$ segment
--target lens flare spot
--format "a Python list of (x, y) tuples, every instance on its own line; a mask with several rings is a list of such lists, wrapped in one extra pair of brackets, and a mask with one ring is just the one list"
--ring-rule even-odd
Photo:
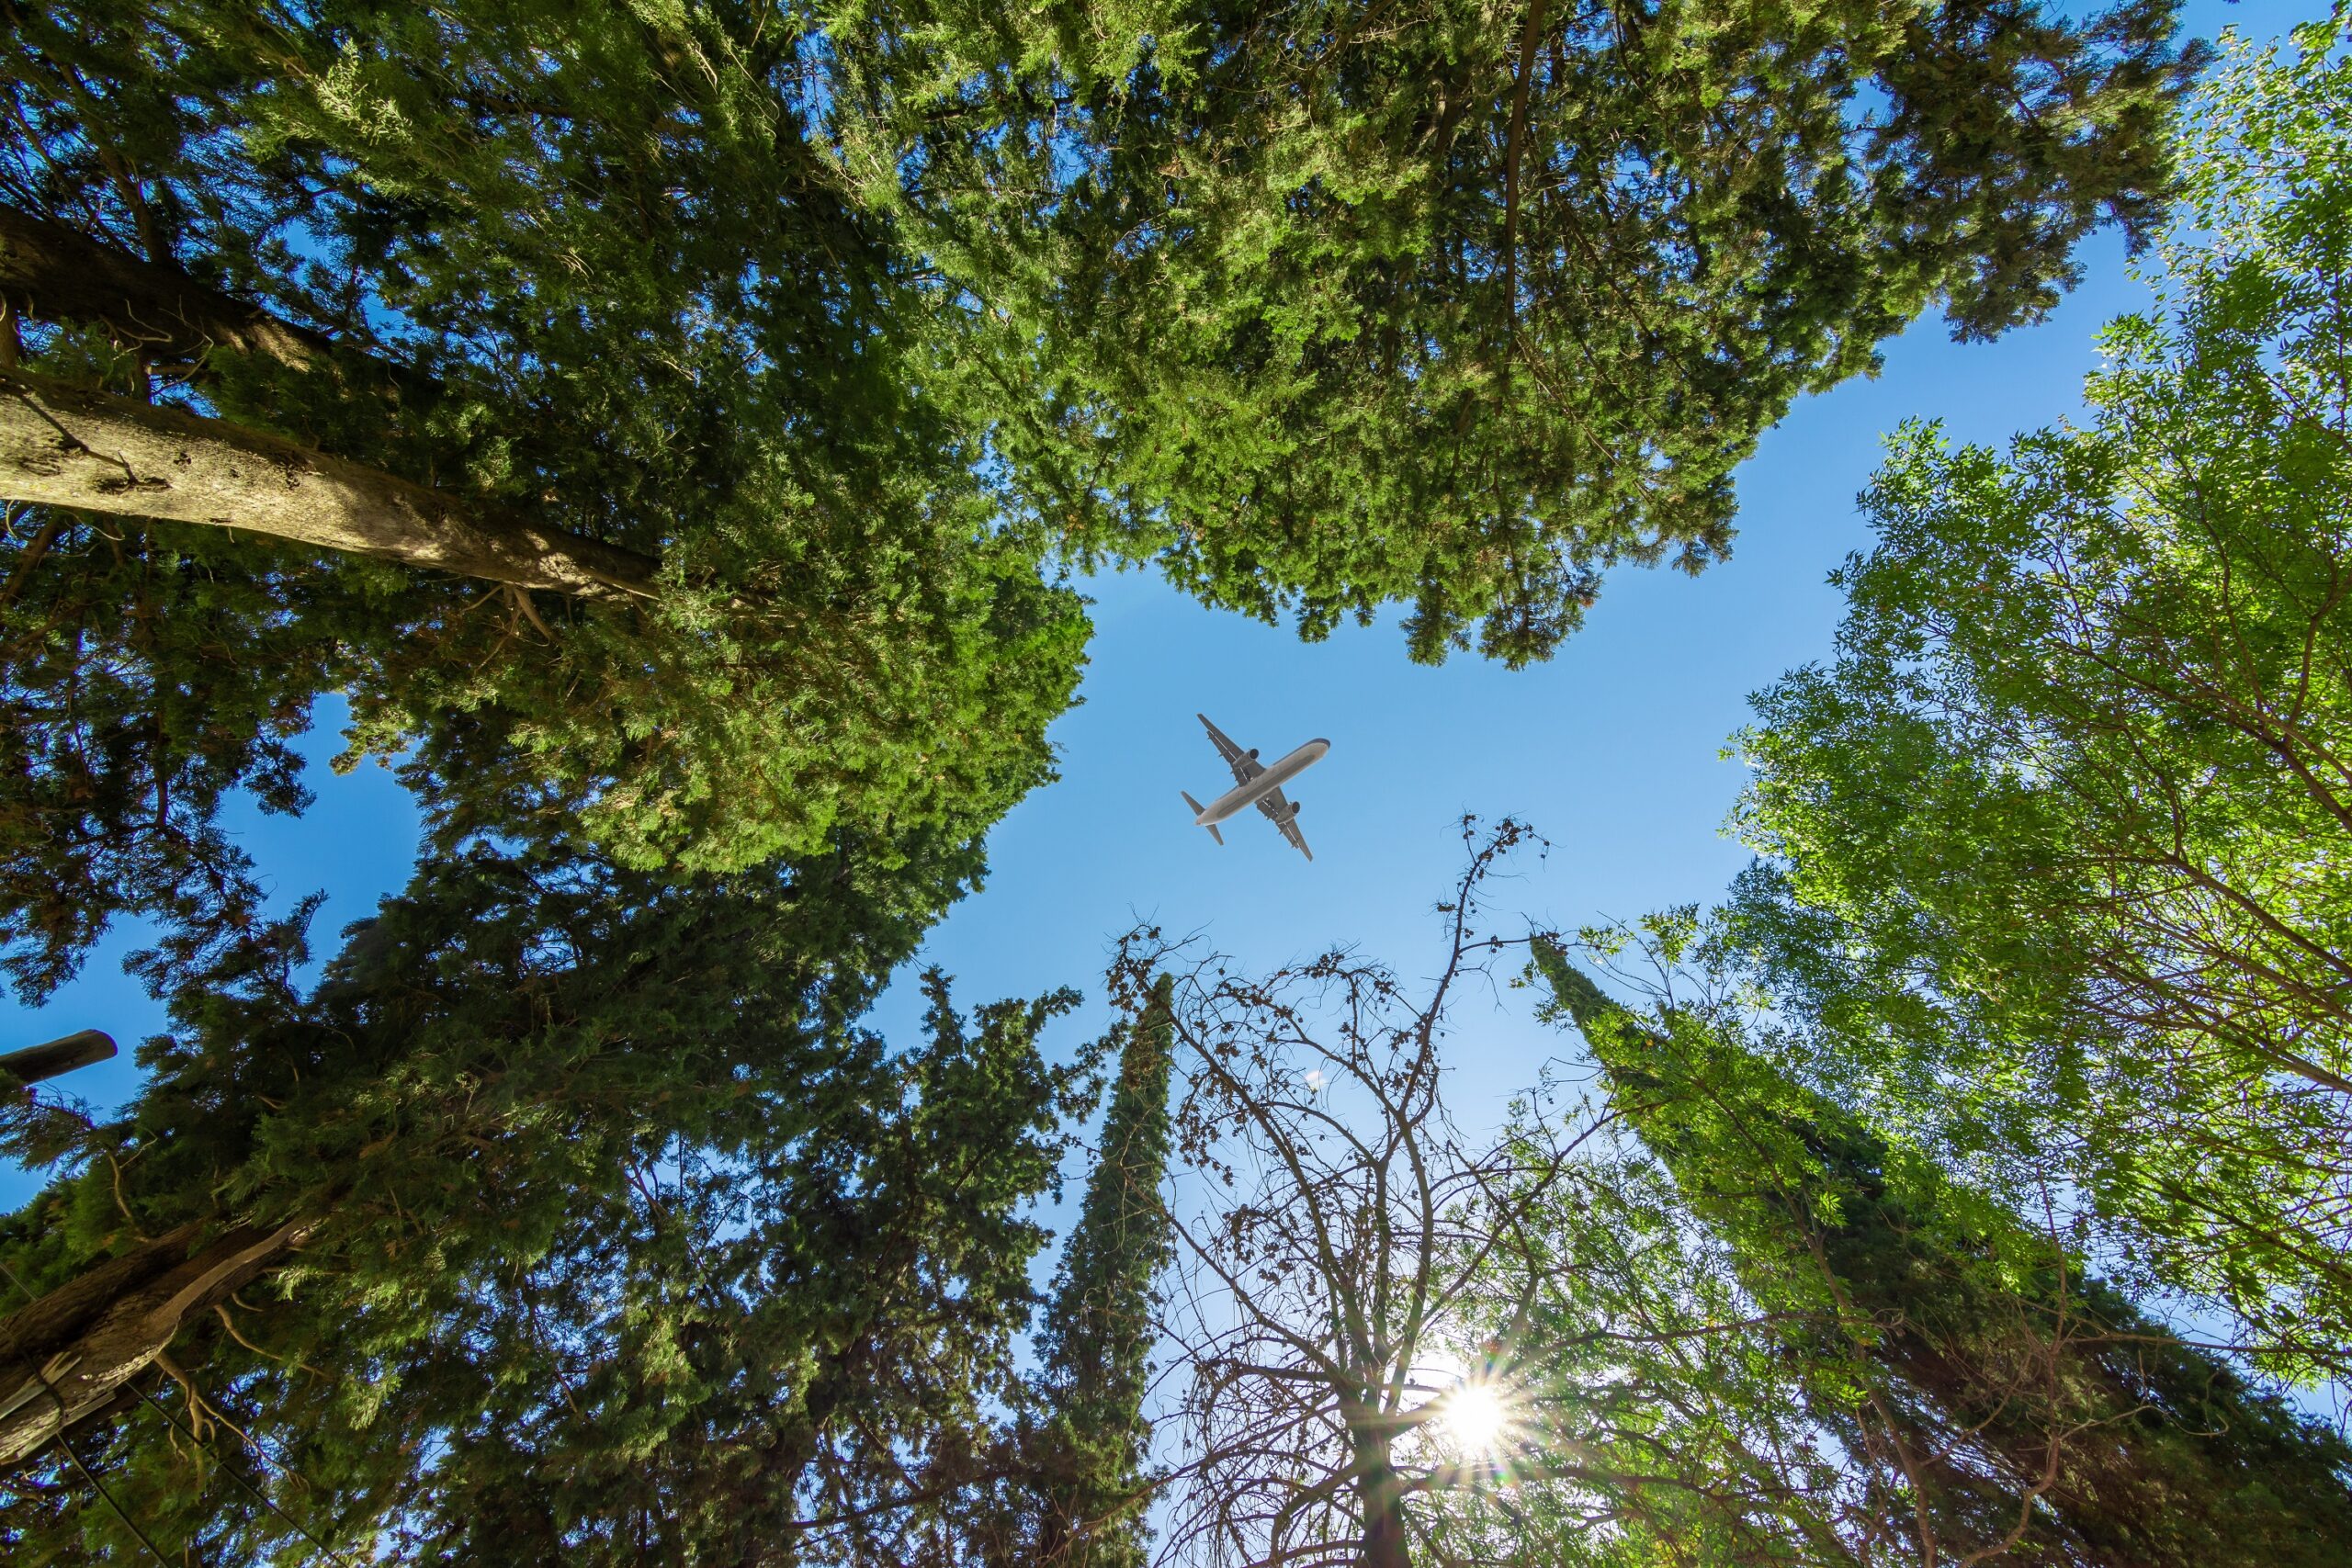
[(1492, 1450), (1500, 1441), (1510, 1425), (1510, 1411), (1501, 1393), (1490, 1384), (1466, 1382), (1446, 1395), (1442, 1424), (1446, 1431), (1465, 1453), (1481, 1453)]

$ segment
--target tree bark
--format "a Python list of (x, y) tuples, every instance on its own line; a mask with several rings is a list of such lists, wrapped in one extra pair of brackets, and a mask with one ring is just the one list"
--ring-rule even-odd
[[(85, 237), (70, 228), (0, 205), (0, 296), (28, 317), (101, 326), (118, 342), (153, 359), (195, 362), (215, 346), (257, 355), (305, 371), (326, 367), (335, 358), (336, 344), (326, 334), (283, 321), (265, 310), (208, 288), (174, 268), (144, 261)], [(376, 362), (389, 380), (416, 379), (394, 366)]]
[(590, 597), (652, 596), (659, 562), (650, 557), (501, 513), (363, 466), (234, 424), (17, 373), (0, 372), (0, 499), (251, 532), (510, 585)]
[(0, 1070), (27, 1085), (110, 1059), (117, 1055), (118, 1047), (112, 1037), (98, 1030), (85, 1030), (59, 1039), (0, 1055)]
[(65, 1429), (105, 1412), (127, 1384), (164, 1350), (188, 1319), (225, 1299), (291, 1251), (315, 1228), (315, 1222), (299, 1221), (267, 1230), (240, 1224), (220, 1233), (189, 1254), (201, 1227), (192, 1223), (84, 1273), (0, 1323), (0, 1469), (29, 1458)]

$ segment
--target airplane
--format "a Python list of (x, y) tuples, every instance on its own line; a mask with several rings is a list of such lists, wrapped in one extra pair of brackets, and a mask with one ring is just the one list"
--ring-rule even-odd
[(1257, 749), (1243, 750), (1219, 730), (1204, 715), (1196, 714), (1225, 761), (1232, 767), (1237, 785), (1204, 807), (1186, 792), (1180, 792), (1194, 814), (1194, 824), (1205, 828), (1219, 845), (1224, 841), (1216, 825), (1253, 804), (1279, 828), (1288, 842), (1312, 862), (1312, 853), (1296, 825), (1299, 804), (1286, 800), (1280, 786), (1322, 758), (1329, 750), (1327, 739), (1311, 739), (1270, 766), (1259, 763)]

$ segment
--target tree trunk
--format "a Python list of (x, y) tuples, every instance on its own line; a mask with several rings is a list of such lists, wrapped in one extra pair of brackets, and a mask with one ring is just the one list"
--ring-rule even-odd
[(652, 596), (659, 562), (650, 557), (484, 509), (396, 477), (233, 424), (17, 373), (0, 372), (0, 499), (123, 515), (235, 529), (511, 585), (594, 597)]
[(1364, 1529), (1358, 1568), (1410, 1568), (1402, 1483), (1394, 1467), (1387, 1438), (1358, 1430), (1354, 1441), (1358, 1489)]
[[(143, 261), (85, 237), (67, 227), (0, 205), (0, 298), (29, 317), (101, 326), (119, 343), (159, 361), (196, 362), (215, 346), (263, 357), (305, 371), (325, 367), (334, 357), (335, 344), (326, 334), (280, 320), (264, 310), (214, 290), (172, 267)], [(415, 379), (395, 367), (379, 365), (386, 380)]]
[(314, 1222), (292, 1222), (271, 1230), (238, 1225), (220, 1233), (189, 1255), (201, 1227), (192, 1223), (84, 1273), (0, 1323), (0, 1469), (30, 1457), (66, 1428), (105, 1412), (127, 1384), (164, 1350), (188, 1319), (210, 1308), (291, 1251), (314, 1227)]

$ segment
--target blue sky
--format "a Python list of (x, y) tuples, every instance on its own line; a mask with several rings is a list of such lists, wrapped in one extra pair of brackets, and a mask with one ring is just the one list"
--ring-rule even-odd
[[(1080, 705), (1053, 727), (1062, 778), (1019, 805), (990, 839), (991, 877), (933, 932), (921, 959), (950, 971), (966, 1003), (1077, 985), (1091, 1001), (1055, 1038), (1068, 1051), (1102, 1026), (1100, 971), (1113, 939), (1138, 919), (1205, 939), (1257, 967), (1351, 943), (1416, 976), (1435, 958), (1432, 906), (1459, 868), (1461, 815), (1516, 815), (1544, 831), (1554, 850), (1497, 892), (1501, 905), (1551, 924), (1574, 925), (1715, 897), (1747, 857), (1721, 830), (1742, 773), (1718, 753), (1746, 719), (1747, 696), (1790, 667), (1826, 656), (1842, 606), (1824, 576), (1869, 538), (1853, 500), (1876, 463), (1882, 435), (1905, 418), (1940, 418), (1955, 440), (1992, 443), (2075, 412), (2100, 324), (2147, 301), (2112, 234), (2084, 248), (2084, 283), (2048, 321), (1986, 344), (1956, 345), (1933, 318), (1887, 346), (1884, 374), (1801, 402), (1738, 473), (1739, 536), (1731, 559), (1694, 580), (1667, 570), (1615, 572), (1581, 632), (1550, 663), (1515, 673), (1462, 656), (1435, 670), (1409, 664), (1395, 618), (1309, 645), (1288, 631), (1201, 609), (1140, 572), (1092, 579), (1095, 632)], [(232, 823), (284, 901), (324, 888), (318, 947), (407, 879), (417, 820), (395, 781), (374, 766), (337, 779), (322, 764), (337, 747), (332, 711), (308, 746), (317, 805), (297, 822), (240, 811)], [(122, 1042), (124, 1056), (52, 1085), (107, 1107), (136, 1088), (130, 1053), (164, 1020), (118, 964), (140, 937), (119, 931), (38, 1012), (0, 1000), (0, 1049), (96, 1026)], [(1254, 813), (1230, 823), (1223, 849), (1190, 825), (1179, 791), (1208, 799), (1230, 780), (1193, 716), (1197, 710), (1271, 759), (1312, 736), (1329, 738), (1331, 753), (1293, 787), (1317, 860), (1306, 863)], [(1493, 1006), (1476, 997), (1458, 1013), (1451, 1100), (1466, 1122), (1487, 1121), (1562, 1044), (1528, 1020), (1526, 996), (1505, 992)], [(2327, 12), (2318, 1), (2228, 6), (2202, 0), (2187, 7), (2189, 28), (2209, 38), (2227, 24), (2259, 39)], [(876, 1012), (879, 1028), (910, 1040), (921, 1001), (902, 981)], [(0, 1169), (0, 1205), (30, 1196), (29, 1177)]]

